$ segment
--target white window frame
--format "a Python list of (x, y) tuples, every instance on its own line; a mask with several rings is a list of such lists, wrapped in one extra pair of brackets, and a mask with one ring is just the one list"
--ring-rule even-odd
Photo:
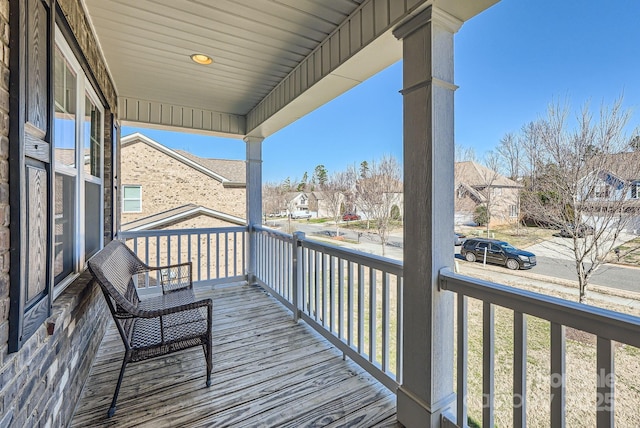
[[(128, 184), (126, 185), (122, 185), (122, 213), (141, 213), (142, 211), (142, 185), (132, 185)], [(138, 198), (125, 198), (126, 188), (140, 188), (140, 193), (139, 191), (140, 197)], [(136, 211), (132, 210), (126, 210), (125, 207), (125, 201), (132, 201), (134, 200), (139, 200), (139, 205), (140, 209)]]
[(511, 204), (513, 205), (509, 205), (510, 217), (513, 218), (518, 217), (518, 208), (516, 204)]
[[(55, 31), (55, 45), (76, 75), (76, 111), (75, 132), (76, 142), (75, 167), (56, 163), (54, 158), (54, 171), (58, 174), (62, 174), (75, 177), (74, 199), (75, 203), (75, 209), (74, 214), (75, 222), (73, 230), (74, 237), (73, 262), (73, 271), (66, 277), (54, 286), (54, 299), (61, 294), (68, 285), (86, 268), (85, 251), (85, 226), (84, 222), (85, 206), (85, 182), (94, 183), (100, 185), (100, 202), (99, 213), (100, 237), (99, 248), (104, 247), (104, 122), (105, 118), (104, 107), (101, 102), (80, 64), (57, 25)], [(100, 145), (100, 177), (94, 176), (84, 171), (84, 149), (85, 145), (83, 128), (84, 124), (85, 97), (89, 98), (96, 107), (100, 113), (99, 133)], [(52, 148), (55, 150), (55, 140)], [(54, 187), (54, 201), (55, 199), (55, 185)], [(56, 209), (52, 205), (51, 210)]]

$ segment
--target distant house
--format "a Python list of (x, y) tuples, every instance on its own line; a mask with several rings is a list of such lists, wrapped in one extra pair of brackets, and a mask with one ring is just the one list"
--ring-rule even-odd
[(615, 204), (616, 209), (622, 208), (627, 215), (631, 217), (627, 223), (628, 232), (640, 233), (640, 151), (606, 155), (602, 162), (598, 161), (601, 167), (596, 173), (595, 180), (588, 180), (588, 188), (584, 200), (595, 206), (605, 206), (608, 201), (621, 201)]
[(478, 206), (490, 204), (491, 225), (507, 224), (518, 220), (520, 211), (519, 193), (523, 186), (512, 180), (473, 161), (455, 163), (455, 224), (474, 224), (474, 214)]
[(285, 196), (286, 203), (286, 207), (287, 215), (297, 211), (310, 211), (309, 206), (309, 195), (305, 192), (288, 192)]
[(171, 149), (139, 133), (122, 137), (120, 191), (121, 196), (121, 230), (143, 230), (153, 228), (195, 228), (245, 224), (245, 161), (201, 158), (185, 151)]

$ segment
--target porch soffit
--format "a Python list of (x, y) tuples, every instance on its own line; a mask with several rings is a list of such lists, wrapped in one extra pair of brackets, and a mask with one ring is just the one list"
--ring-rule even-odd
[[(409, 16), (435, 2), (430, 0), (217, 0), (213, 2), (205, 0), (81, 0), (84, 6), (107, 63), (118, 93), (118, 117), (124, 123), (137, 123), (159, 128), (180, 128), (197, 132), (241, 138), (247, 136), (266, 137), (332, 99), (401, 58), (401, 44), (391, 36), (390, 29)], [(447, 0), (444, 5), (464, 21), (498, 0)], [(191, 61), (189, 56), (194, 53), (202, 53), (213, 57), (213, 64), (202, 66)]]

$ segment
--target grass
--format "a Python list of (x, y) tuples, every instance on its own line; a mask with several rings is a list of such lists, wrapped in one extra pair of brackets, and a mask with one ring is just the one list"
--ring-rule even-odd
[[(489, 237), (495, 239), (506, 241), (512, 245), (519, 248), (526, 248), (532, 245), (551, 239), (556, 232), (558, 231), (536, 227), (526, 227), (522, 226), (518, 228), (510, 225), (491, 228), (489, 232)], [(474, 236), (480, 236), (487, 237), (486, 227), (465, 227), (460, 229), (459, 232), (465, 233), (467, 237)]]
[(609, 259), (618, 263), (637, 266), (640, 266), (640, 237), (638, 237), (621, 245), (617, 247), (619, 251), (619, 259), (613, 250), (609, 255)]
[[(566, 328), (566, 412), (567, 426), (595, 426), (596, 422), (596, 337), (582, 331)], [(527, 320), (527, 424), (532, 427), (549, 427), (550, 415), (549, 377), (550, 357), (550, 322), (529, 316)], [(512, 426), (513, 328), (513, 311), (496, 306), (495, 311), (495, 426)], [(638, 409), (640, 402), (640, 349), (622, 344), (615, 344), (615, 409), (617, 426), (640, 426), (640, 413)], [(482, 420), (482, 365), (484, 356), (482, 350), (482, 302), (469, 298), (468, 307), (468, 397), (469, 417), (477, 421)], [(588, 301), (591, 304), (640, 316), (640, 311), (609, 304), (605, 305), (597, 301)], [(552, 294), (564, 298), (571, 297), (557, 292)]]

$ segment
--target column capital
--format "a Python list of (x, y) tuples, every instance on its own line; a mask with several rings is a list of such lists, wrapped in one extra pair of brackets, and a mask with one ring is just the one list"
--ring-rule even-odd
[(440, 9), (430, 6), (407, 21), (404, 22), (395, 29), (393, 31), (394, 36), (399, 39), (403, 39), (422, 27), (432, 22), (436, 23), (450, 32), (455, 33), (459, 30), (463, 23), (463, 21)]
[(264, 137), (246, 136), (242, 140), (246, 143), (260, 143), (265, 139)]

